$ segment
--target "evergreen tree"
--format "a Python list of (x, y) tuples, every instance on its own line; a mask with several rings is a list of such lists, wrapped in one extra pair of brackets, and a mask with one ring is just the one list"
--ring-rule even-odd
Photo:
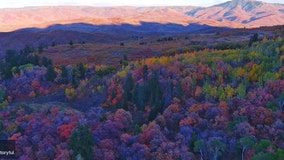
[(7, 98), (6, 94), (4, 90), (0, 88), (0, 103), (1, 103)]
[(74, 129), (72, 132), (72, 134), (69, 140), (69, 144), (71, 151), (72, 149), (72, 153), (71, 155), (72, 159), (76, 159), (79, 157), (83, 158), (85, 160), (89, 160), (93, 159), (93, 150), (92, 148), (94, 145), (95, 144), (92, 132), (90, 131), (88, 126), (85, 124), (78, 124)]
[(38, 53), (42, 53), (44, 49), (44, 48), (41, 44), (38, 48)]
[(77, 78), (81, 79), (85, 79), (85, 75), (86, 71), (84, 66), (82, 62), (77, 65), (78, 72), (79, 76), (78, 74), (79, 77)]
[(8, 80), (6, 79), (11, 79), (13, 77), (12, 72), (12, 67), (8, 64), (2, 64), (4, 65), (1, 64), (0, 68), (1, 66), (1, 72), (0, 72), (3, 79)]
[(62, 65), (61, 68), (61, 73), (62, 83), (64, 84), (68, 84), (68, 72), (65, 65)]
[(72, 76), (71, 82), (74, 88), (77, 88), (79, 84), (79, 78), (78, 80), (79, 74), (77, 68), (73, 68), (71, 72), (71, 76)]
[(135, 89), (134, 87), (132, 102), (137, 105), (138, 110), (142, 111), (143, 109), (144, 111), (145, 104), (147, 100), (147, 96), (145, 95), (147, 95), (145, 90), (145, 86), (142, 84), (138, 84), (140, 83), (136, 84)]
[(163, 93), (160, 84), (157, 71), (156, 71), (150, 80), (149, 85), (150, 106), (152, 107), (151, 110), (149, 120), (153, 120), (156, 116), (157, 114), (162, 112), (162, 108), (164, 100)]
[(57, 75), (55, 71), (53, 66), (51, 65), (50, 64), (47, 68), (46, 76), (46, 80), (49, 81), (53, 82)]
[(23, 53), (28, 54), (34, 52), (34, 47), (32, 46), (26, 45), (24, 49), (22, 51)]
[(7, 50), (6, 53), (5, 58), (5, 62), (10, 65), (12, 66), (16, 66), (17, 64), (18, 59), (17, 56), (17, 52), (14, 50)]
[(73, 46), (73, 41), (71, 39), (69, 42), (70, 47), (71, 46)]
[(125, 55), (122, 57), (124, 58), (120, 60), (120, 65), (121, 63), (122, 67), (126, 67), (128, 64), (128, 59), (127, 55)]
[(123, 96), (123, 106), (125, 110), (128, 110), (128, 102), (132, 100), (132, 96), (133, 96), (132, 94), (134, 86), (133, 77), (132, 79), (132, 74), (130, 73), (128, 73), (126, 77), (126, 79), (125, 83), (123, 87), (124, 91)]
[(145, 65), (143, 67), (143, 77), (144, 81), (146, 81), (148, 76), (148, 67), (149, 66)]
[(39, 59), (40, 59), (38, 55), (30, 55), (27, 57), (28, 63), (35, 65), (39, 65)]
[(176, 95), (178, 99), (182, 100), (184, 94), (182, 89), (182, 85), (180, 80), (179, 79), (177, 84), (176, 91)]
[(41, 60), (41, 65), (47, 67), (50, 65), (52, 65), (52, 63), (51, 59), (47, 58), (48, 57), (43, 57)]
[(165, 99), (163, 108), (164, 107), (165, 108), (169, 105), (170, 105), (172, 100), (172, 96), (173, 92), (172, 94), (173, 89), (172, 80), (170, 79), (169, 78), (167, 82), (166, 83), (165, 96), (164, 100)]
[(193, 147), (194, 151), (195, 152), (199, 152), (200, 154), (200, 160), (203, 160), (204, 154), (205, 151), (204, 151), (206, 148), (206, 146), (203, 140), (198, 140), (194, 142), (194, 149)]
[(253, 43), (258, 41), (258, 34), (256, 33), (250, 38), (249, 45), (250, 46), (252, 46)]

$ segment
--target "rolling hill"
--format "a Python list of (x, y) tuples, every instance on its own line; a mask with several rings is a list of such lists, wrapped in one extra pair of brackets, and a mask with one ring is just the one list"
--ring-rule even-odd
[(1, 14), (0, 17), (0, 31), (11, 31), (23, 28), (28, 28), (32, 27), (43, 28), (56, 24), (86, 23), (96, 25), (112, 25), (127, 24), (138, 25), (142, 22), (153, 22), (165, 24), (166, 23), (172, 23), (186, 25), (190, 22), (196, 22), (196, 20), (184, 14), (187, 11), (194, 9), (196, 7), (108, 7), (72, 6), (52, 6), (50, 7), (32, 7), (13, 9), (0, 9)]
[(31, 45), (35, 47), (42, 45), (47, 46), (54, 42), (58, 44), (68, 44), (71, 39), (76, 43), (86, 42), (87, 43), (113, 43), (118, 44), (123, 41), (131, 41), (137, 37), (155, 37), (182, 34), (215, 33), (232, 28), (249, 28), (263, 26), (283, 25), (284, 19), (284, 5), (268, 3), (252, 0), (235, 0), (208, 7), (181, 6), (151, 7), (132, 7), (128, 6), (120, 7), (102, 7), (80, 6), (58, 6), (36, 7), (31, 7), (11, 9), (0, 9), (0, 57), (2, 57), (7, 49), (22, 49), (27, 45)]
[(265, 3), (260, 1), (250, 0), (234, 0), (208, 7), (181, 6), (151, 7), (132, 7), (128, 6), (120, 7), (102, 7), (80, 6), (58, 6), (36, 7), (31, 7), (11, 9), (0, 9), (0, 32), (7, 32), (25, 28), (29, 28), (33, 27), (40, 28), (44, 28), (56, 24), (62, 24), (85, 23), (95, 25), (119, 25), (124, 24), (139, 25), (143, 22), (166, 24), (172, 23), (187, 26), (191, 24), (195, 24), (238, 28), (239, 27), (251, 27), (266, 26), (279, 25), (283, 24), (284, 16), (284, 4), (279, 4)]

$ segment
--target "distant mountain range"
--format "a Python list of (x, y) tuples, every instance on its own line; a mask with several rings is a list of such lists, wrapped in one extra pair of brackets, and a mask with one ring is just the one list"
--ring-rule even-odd
[(119, 25), (123, 24), (138, 25), (144, 22), (166, 24), (177, 24), (187, 26), (193, 24), (228, 27), (247, 27), (270, 26), (284, 24), (284, 4), (277, 4), (265, 3), (260, 1), (250, 0), (233, 0), (227, 2), (209, 7), (195, 7), (191, 6), (177, 7), (101, 7), (79, 6), (30, 7), (14, 9), (0, 9), (0, 32), (6, 32), (26, 28), (45, 28), (57, 24), (64, 24), (85, 23), (95, 25)]

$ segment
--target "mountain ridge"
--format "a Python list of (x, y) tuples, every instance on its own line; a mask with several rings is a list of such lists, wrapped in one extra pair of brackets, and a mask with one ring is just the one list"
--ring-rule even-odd
[(33, 27), (40, 28), (45, 28), (54, 24), (87, 23), (97, 25), (126, 24), (139, 25), (143, 22), (151, 22), (165, 24), (171, 23), (184, 25), (185, 26), (195, 23), (220, 27), (240, 28), (245, 27), (249, 28), (254, 27), (280, 25), (284, 23), (284, 4), (267, 3), (255, 0), (234, 0), (208, 7), (184, 6), (149, 7), (133, 7), (129, 6), (113, 7), (102, 7), (80, 6), (69, 6), (37, 7), (33, 7), (10, 9), (0, 9), (0, 32), (8, 32), (24, 28), (29, 28)]
[(234, 0), (215, 5), (210, 7), (202, 8), (197, 8), (192, 11), (186, 13), (190, 16), (196, 18), (203, 20), (207, 20), (209, 19), (217, 21), (222, 22), (230, 21), (249, 28), (253, 27), (266, 26), (281, 25), (284, 21), (284, 16), (283, 12), (284, 4), (277, 4), (263, 2), (255, 0)]

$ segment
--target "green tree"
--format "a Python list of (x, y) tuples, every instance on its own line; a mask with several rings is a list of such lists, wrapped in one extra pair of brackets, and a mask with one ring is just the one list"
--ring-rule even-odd
[(223, 87), (221, 86), (220, 85), (217, 89), (217, 92), (219, 100), (222, 101), (226, 100), (225, 92)]
[(182, 100), (184, 95), (181, 82), (182, 81), (178, 80), (177, 85), (176, 91), (176, 95), (178, 99)]
[(147, 100), (146, 92), (146, 88), (143, 84), (137, 83), (134, 89), (133, 94), (132, 101), (135, 105), (136, 104), (138, 110), (142, 111), (142, 109), (143, 111)]
[(128, 102), (132, 100), (133, 95), (132, 92), (133, 94), (134, 82), (132, 76), (133, 75), (129, 72), (126, 77), (126, 79), (125, 83), (123, 87), (124, 91), (123, 96), (123, 106), (125, 110), (128, 110)]
[(50, 64), (47, 68), (47, 71), (45, 76), (47, 81), (49, 81), (53, 82), (57, 75), (57, 73), (55, 71), (53, 66), (51, 65)]
[(2, 78), (8, 80), (6, 79), (11, 79), (13, 76), (12, 72), (12, 68), (9, 64), (5, 64), (2, 66), (1, 64), (0, 68), (1, 66), (1, 74)]
[(4, 90), (0, 88), (0, 103), (1, 103), (7, 98), (6, 94)]
[(69, 42), (70, 47), (71, 46), (73, 46), (73, 41), (71, 39)]
[(17, 64), (17, 54), (16, 50), (7, 50), (6, 53), (5, 58), (5, 62), (9, 64), (11, 64), (11, 66), (16, 66)]
[(258, 41), (258, 34), (256, 32), (254, 35), (250, 37), (249, 46), (252, 46), (253, 43)]
[(148, 67), (149, 66), (145, 65), (143, 67), (143, 77), (144, 81), (146, 81), (148, 76)]
[(236, 90), (238, 97), (243, 98), (243, 100), (246, 96), (246, 88), (244, 84), (242, 83), (240, 84), (239, 85)]
[(211, 85), (207, 82), (205, 82), (203, 86), (203, 90), (202, 91), (205, 96), (205, 97), (208, 101), (209, 98), (211, 98), (209, 92), (210, 94)]
[(255, 154), (252, 158), (252, 160), (283, 160), (284, 158), (284, 150), (282, 149), (277, 149), (277, 151), (273, 153), (267, 153), (261, 152), (257, 154)]
[(271, 142), (270, 141), (266, 139), (262, 139), (261, 141), (260, 139), (260, 142), (255, 144), (254, 147), (254, 149), (258, 152), (264, 152), (270, 145), (271, 147)]
[(51, 44), (52, 47), (55, 47), (57, 45), (55, 41), (54, 40)]
[(156, 71), (153, 76), (151, 78), (149, 82), (149, 92), (150, 102), (151, 110), (149, 118), (149, 120), (153, 120), (156, 116), (157, 114), (162, 112), (162, 110), (164, 99), (162, 90), (160, 84), (158, 74)]
[(194, 142), (194, 152), (199, 152), (200, 154), (200, 160), (203, 160), (204, 154), (205, 144), (203, 140), (198, 140)]
[(95, 144), (92, 132), (90, 131), (88, 126), (85, 124), (80, 124), (80, 123), (73, 129), (72, 134), (69, 140), (69, 144), (71, 151), (72, 149), (72, 153), (71, 155), (72, 159), (77, 159), (80, 157), (85, 160), (89, 160), (93, 159), (93, 150), (92, 148), (94, 145)]
[(51, 59), (47, 58), (48, 57), (43, 57), (41, 60), (41, 65), (47, 67), (50, 65), (52, 65), (52, 63)]
[(86, 70), (82, 62), (78, 64), (77, 63), (77, 67), (79, 75), (78, 74), (79, 77), (77, 78), (81, 79), (85, 79), (85, 76)]
[(42, 44), (38, 46), (38, 53), (40, 53), (41, 54), (44, 50), (44, 46)]
[(242, 160), (244, 160), (244, 154), (247, 150), (252, 148), (254, 146), (255, 142), (255, 141), (254, 137), (249, 136), (246, 136), (242, 137), (239, 141), (239, 146), (241, 147), (242, 151)]
[(68, 84), (69, 83), (68, 80), (68, 73), (67, 69), (65, 65), (62, 65), (61, 68), (61, 73), (62, 83), (64, 84)]
[(39, 61), (40, 59), (38, 55), (30, 55), (27, 57), (28, 61), (27, 63), (29, 63), (35, 65), (39, 65)]
[(221, 141), (219, 137), (213, 137), (209, 138), (209, 139), (207, 143), (207, 147), (210, 154), (211, 153), (213, 157), (212, 156), (213, 160), (217, 160), (218, 156), (221, 156), (222, 154), (223, 151), (224, 153), (226, 146), (226, 144), (225, 143)]
[(120, 60), (120, 64), (124, 67), (126, 67), (128, 64), (128, 59), (127, 55), (124, 55), (122, 60)]

